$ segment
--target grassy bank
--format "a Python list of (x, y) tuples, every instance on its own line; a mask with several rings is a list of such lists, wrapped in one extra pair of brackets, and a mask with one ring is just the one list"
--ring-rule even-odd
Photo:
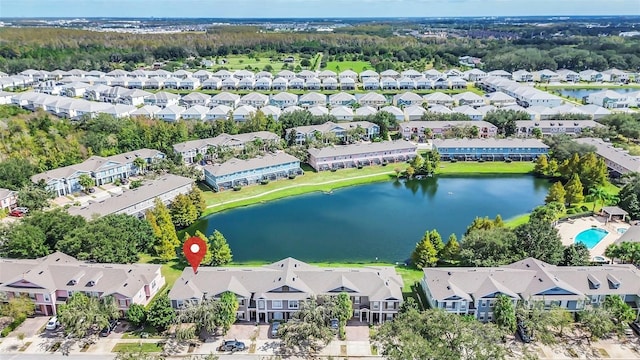
[[(265, 185), (254, 185), (243, 188), (239, 191), (225, 191), (218, 193), (211, 191), (205, 191), (205, 200), (207, 204), (206, 215), (229, 209), (250, 205), (302, 194), (320, 191), (327, 192), (339, 188), (355, 185), (391, 180), (396, 178), (395, 168), (403, 170), (409, 165), (403, 162), (386, 166), (373, 166), (360, 169), (345, 169), (334, 172), (327, 171), (323, 172), (315, 172), (307, 168), (305, 174), (292, 180), (283, 180), (271, 182)], [(533, 170), (534, 164), (529, 162), (514, 162), (510, 163), (500, 162), (461, 162), (453, 163), (445, 162), (440, 165), (437, 174), (442, 176), (461, 175), (496, 174), (528, 174)]]

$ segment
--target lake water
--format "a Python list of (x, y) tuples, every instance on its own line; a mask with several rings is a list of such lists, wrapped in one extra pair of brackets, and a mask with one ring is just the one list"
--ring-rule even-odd
[(499, 214), (505, 219), (529, 212), (536, 206), (543, 204), (549, 185), (547, 181), (529, 176), (501, 176), (497, 177), (446, 177), (421, 180), (384, 182), (338, 189), (329, 194), (319, 192), (226, 211), (204, 218), (198, 227), (206, 230), (205, 234), (210, 235), (216, 228), (223, 233), (231, 246), (234, 261), (244, 262), (253, 260), (274, 261), (290, 256), (303, 261), (375, 261), (404, 262), (426, 230), (437, 229), (445, 241), (452, 232), (461, 235), (476, 216), (494, 217)]
[[(564, 89), (560, 89), (556, 91), (560, 92), (564, 96), (580, 99), (593, 93), (598, 92), (605, 90), (606, 89), (578, 89), (566, 88)], [(640, 89), (624, 88), (611, 88), (610, 90), (614, 91), (618, 93), (624, 94), (640, 90)]]

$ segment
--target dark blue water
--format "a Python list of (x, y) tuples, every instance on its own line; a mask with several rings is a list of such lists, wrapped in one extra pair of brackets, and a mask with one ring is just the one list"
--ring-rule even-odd
[[(556, 90), (564, 96), (580, 99), (593, 93), (598, 92), (605, 90), (606, 89), (573, 89), (568, 88)], [(621, 94), (624, 94), (640, 90), (640, 89), (624, 88), (611, 88), (606, 90), (611, 90)]]
[(528, 176), (502, 176), (498, 177), (453, 177), (431, 178), (424, 180), (383, 182), (335, 190), (330, 194), (314, 193), (227, 211), (204, 218), (198, 227), (205, 229), (207, 236), (217, 229), (223, 233), (231, 246), (234, 261), (242, 262), (256, 260), (273, 261), (290, 256), (303, 261), (376, 261), (401, 262), (408, 258), (415, 245), (427, 229), (437, 229), (445, 241), (451, 233), (457, 233), (458, 239), (475, 216), (494, 216), (499, 213), (505, 219), (529, 212), (536, 206), (543, 204), (549, 185), (547, 181)]

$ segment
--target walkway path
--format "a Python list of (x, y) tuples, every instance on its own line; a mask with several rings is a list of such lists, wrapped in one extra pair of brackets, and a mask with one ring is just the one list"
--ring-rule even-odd
[(221, 202), (216, 204), (208, 205), (207, 208), (214, 208), (223, 205), (246, 200), (257, 198), (273, 193), (293, 188), (309, 186), (318, 186), (358, 179), (373, 177), (383, 175), (390, 175), (395, 173), (393, 170), (388, 172), (384, 172), (373, 174), (364, 175), (346, 178), (338, 179), (317, 183), (305, 183), (293, 185), (286, 186), (281, 188), (275, 189), (258, 194), (237, 199)]

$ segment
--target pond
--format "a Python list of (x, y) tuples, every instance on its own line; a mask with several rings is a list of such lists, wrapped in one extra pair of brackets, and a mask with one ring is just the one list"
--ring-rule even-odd
[[(588, 89), (564, 88), (566, 89), (562, 89), (554, 90), (565, 96), (574, 98), (581, 99), (593, 93), (598, 92), (605, 90), (606, 89), (596, 89), (592, 88)], [(611, 88), (610, 90), (614, 91), (621, 94), (624, 94), (640, 90), (640, 89), (626, 88)]]
[(484, 176), (480, 177), (435, 177), (422, 180), (382, 182), (339, 189), (329, 193), (314, 193), (226, 211), (203, 218), (197, 226), (209, 236), (216, 228), (223, 233), (231, 246), (234, 261), (242, 262), (255, 261), (274, 261), (291, 256), (303, 261), (360, 262), (371, 262), (376, 260), (388, 262), (403, 262), (408, 258), (415, 245), (427, 229), (437, 229), (445, 241), (452, 232), (460, 238), (466, 228), (476, 216), (495, 217), (498, 213), (505, 219), (529, 212), (536, 206), (543, 204), (549, 185), (548, 181), (528, 176)]

